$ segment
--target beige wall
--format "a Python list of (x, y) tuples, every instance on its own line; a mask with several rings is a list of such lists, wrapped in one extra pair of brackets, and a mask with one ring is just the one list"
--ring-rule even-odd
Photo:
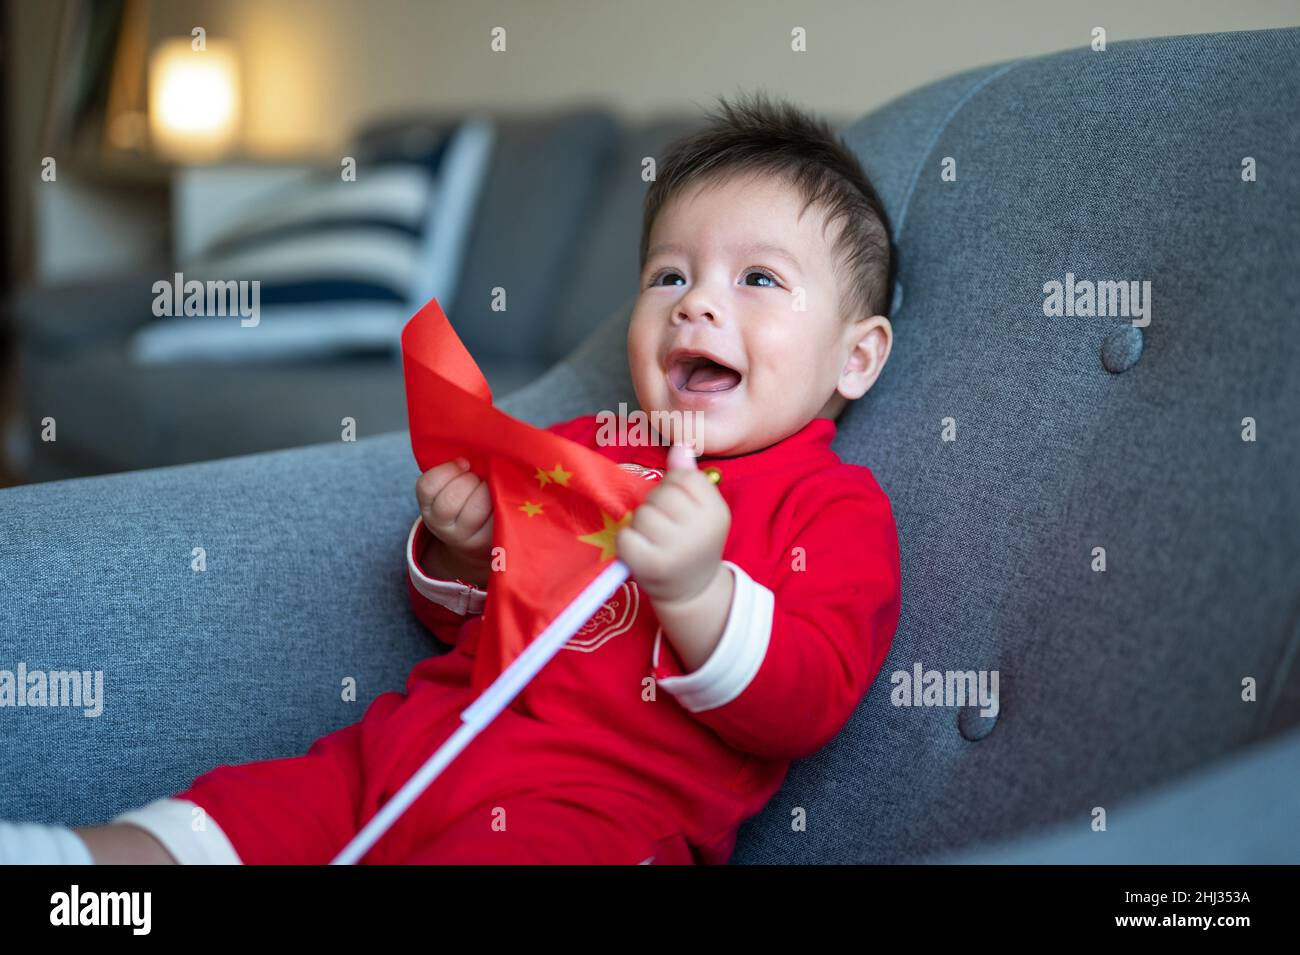
[[(907, 90), (967, 67), (1088, 44), (1092, 27), (1105, 27), (1109, 42), (1140, 37), (1300, 25), (1300, 0), (1146, 0), (987, 0), (893, 0), (884, 3), (859, 0), (481, 0), (153, 0), (154, 36), (187, 35), (194, 25), (238, 41), (243, 61), (246, 151), (262, 155), (334, 151), (358, 122), (383, 111), (429, 107), (543, 107), (579, 99), (601, 98), (627, 117), (694, 111), (711, 105), (717, 95), (762, 87), (816, 108), (835, 121), (846, 121)], [(16, 25), (16, 83), (10, 85), (13, 121), (20, 128), (11, 143), (22, 169), (36, 162), (35, 141), (58, 0), (11, 0), (9, 15)], [(489, 32), (499, 25), (507, 30), (507, 52), (489, 51)], [(789, 38), (794, 27), (806, 29), (807, 53), (792, 53)], [(13, 210), (24, 206), (19, 185), (9, 183)]]
[[(926, 0), (793, 2), (789, 0), (461, 0), (211, 0), (203, 2), (157, 4), (159, 32), (183, 35), (195, 24), (236, 37), (244, 49), (249, 147), (258, 152), (333, 147), (361, 119), (379, 110), (427, 106), (545, 106), (583, 97), (606, 97), (626, 115), (685, 111), (732, 90), (765, 86), (836, 116), (853, 117), (909, 89), (966, 67), (1087, 44), (1092, 26), (1105, 26), (1110, 41), (1147, 36), (1300, 25), (1300, 0), (1190, 0), (1055, 2), (1048, 0)], [(507, 52), (489, 51), (489, 32), (498, 25), (507, 29)], [(790, 51), (792, 28), (806, 28), (807, 53)]]

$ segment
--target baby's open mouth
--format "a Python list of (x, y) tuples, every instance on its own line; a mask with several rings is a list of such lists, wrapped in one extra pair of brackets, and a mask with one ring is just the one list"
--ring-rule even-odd
[(696, 355), (679, 358), (671, 363), (668, 370), (668, 380), (678, 390), (693, 392), (723, 392), (737, 387), (741, 380), (741, 374), (728, 366), (701, 355)]

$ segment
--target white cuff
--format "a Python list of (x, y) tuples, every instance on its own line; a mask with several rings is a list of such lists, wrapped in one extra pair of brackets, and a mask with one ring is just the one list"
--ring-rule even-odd
[(89, 848), (80, 836), (69, 827), (36, 823), (11, 823), (0, 821), (0, 866), (21, 865), (91, 865), (95, 864)]
[(682, 706), (693, 713), (722, 706), (737, 698), (755, 677), (765, 657), (770, 638), (774, 611), (774, 594), (770, 589), (758, 583), (733, 562), (724, 560), (723, 564), (731, 569), (735, 583), (730, 611), (719, 642), (703, 665), (692, 673), (658, 679), (658, 685), (671, 692)]
[[(163, 797), (143, 807), (117, 816), (109, 821), (113, 824), (132, 824), (154, 835), (180, 864), (242, 864), (240, 858), (226, 835), (211, 816), (202, 812), (196, 804), (187, 800)], [(202, 819), (204, 828), (198, 831), (194, 828), (194, 819)]]
[[(418, 533), (424, 526), (421, 518), (417, 517), (408, 536), (406, 551), (409, 576), (416, 590), (426, 598), (461, 615), (482, 613), (487, 594), (486, 590), (448, 580), (430, 577), (419, 566), (416, 556), (416, 541), (424, 536)], [(428, 534), (427, 527), (423, 533)]]

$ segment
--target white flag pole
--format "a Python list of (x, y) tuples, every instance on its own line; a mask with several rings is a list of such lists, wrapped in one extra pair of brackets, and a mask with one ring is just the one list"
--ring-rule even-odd
[(505, 708), (629, 576), (629, 569), (623, 561), (616, 559), (592, 581), (540, 635), (530, 642), (524, 650), (460, 716), (462, 724), (344, 848), (330, 863), (337, 865), (349, 865), (357, 863), (456, 756)]

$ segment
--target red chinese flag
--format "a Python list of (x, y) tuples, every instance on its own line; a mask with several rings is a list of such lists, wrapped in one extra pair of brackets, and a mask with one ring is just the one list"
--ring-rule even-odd
[(484, 609), (472, 685), (476, 696), (616, 557), (614, 536), (649, 493), (650, 484), (590, 449), (520, 421), (494, 408), (488, 385), (435, 299), (431, 299), (403, 328), (402, 347), (409, 424), (414, 456), (421, 472), (459, 456), (468, 460), (474, 473), (488, 481), (494, 509), (493, 544), (494, 568)]

